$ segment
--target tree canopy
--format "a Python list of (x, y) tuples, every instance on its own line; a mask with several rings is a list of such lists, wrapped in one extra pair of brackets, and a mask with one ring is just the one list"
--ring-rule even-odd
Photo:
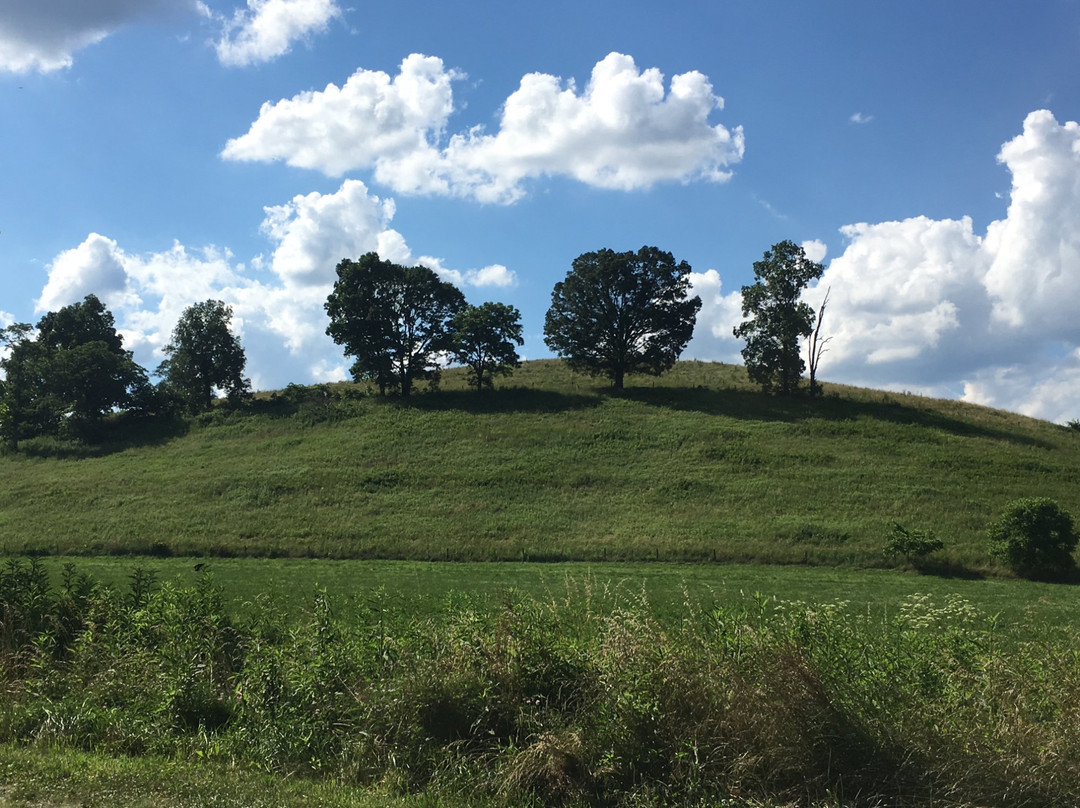
[(22, 439), (43, 434), (68, 434), (80, 436), (112, 410), (131, 406), (137, 391), (147, 385), (146, 372), (134, 362), (131, 352), (124, 350), (122, 337), (116, 331), (113, 316), (95, 295), (87, 295), (83, 301), (44, 315), (34, 328), (26, 324), (16, 324), (3, 330), (3, 341), (8, 345), (8, 354), (0, 363), (6, 377), (0, 391), (2, 399), (0, 427), (6, 440), (15, 444)]
[(813, 334), (815, 315), (813, 309), (799, 298), (810, 281), (821, 277), (825, 267), (808, 259), (802, 247), (790, 241), (782, 241), (764, 253), (763, 259), (754, 263), (755, 284), (742, 287), (742, 315), (749, 318), (734, 329), (733, 334), (747, 342), (741, 352), (750, 378), (767, 392), (790, 395), (797, 391), (805, 366), (801, 353), (800, 340)]
[(545, 323), (545, 343), (575, 370), (609, 377), (616, 389), (623, 389), (625, 375), (632, 373), (659, 374), (672, 367), (691, 337), (701, 302), (699, 297), (688, 298), (690, 266), (684, 261), (676, 263), (671, 253), (644, 245), (638, 252), (615, 252), (609, 249), (586, 253), (575, 259), (565, 279), (555, 285)]
[(464, 295), (452, 284), (442, 281), (434, 271), (422, 266), (406, 267), (381, 259), (373, 251), (354, 261), (346, 258), (337, 265), (337, 281), (324, 306), (331, 320), (326, 333), (345, 348), (345, 354), (355, 359), (350, 371), (356, 380), (367, 379), (375, 382), (383, 393), (394, 387), (404, 398), (409, 395), (416, 381), (433, 377), (438, 372), (437, 357), (453, 348), (451, 319), (466, 307)]
[(479, 306), (469, 306), (458, 313), (452, 320), (453, 341), (452, 352), (457, 360), (470, 368), (469, 380), (479, 391), (491, 386), (493, 375), (506, 375), (521, 364), (515, 347), (523, 344), (522, 329), (519, 311), (514, 307), (503, 303), (487, 302)]
[(168, 358), (159, 367), (158, 372), (164, 379), (166, 387), (182, 399), (189, 411), (196, 413), (210, 410), (215, 389), (222, 390), (232, 402), (241, 399), (250, 390), (250, 380), (243, 377), (246, 360), (245, 352), (239, 340), (230, 329), (232, 309), (220, 300), (209, 300), (190, 306), (184, 310), (165, 349)]

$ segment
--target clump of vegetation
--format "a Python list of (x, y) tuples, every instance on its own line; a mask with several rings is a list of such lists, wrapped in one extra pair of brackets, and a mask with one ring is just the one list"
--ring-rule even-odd
[(1049, 497), (1021, 498), (1010, 503), (999, 518), (988, 528), (989, 550), (991, 556), (1005, 563), (1018, 574), (1028, 577), (1060, 577), (1075, 572), (1076, 565), (1072, 554), (1080, 540), (1071, 515)]
[(844, 805), (937, 804), (1008, 806), (1075, 806), (1080, 800), (1080, 714), (1076, 632), (1047, 635), (1038, 644), (1004, 642), (995, 623), (956, 597), (943, 604), (919, 595), (882, 620), (840, 602), (817, 606), (752, 599), (734, 607), (704, 609), (688, 601), (683, 620), (659, 621), (647, 601), (590, 590), (587, 597), (539, 600), (511, 592), (491, 604), (456, 595), (442, 611), (420, 618), (407, 604), (382, 596), (336, 604), (321, 593), (305, 616), (291, 620), (263, 602), (245, 618), (229, 616), (220, 590), (206, 573), (190, 588), (133, 575), (126, 593), (84, 582), (53, 587), (35, 563), (11, 562), (0, 590), (0, 614), (6, 615), (0, 666), (6, 697), (0, 704), (0, 743), (32, 743), (118, 754), (151, 754), (357, 783), (391, 794), (427, 792), (439, 801), (466, 796), (475, 804), (568, 805), (833, 804), (842, 793)]
[(895, 558), (902, 556), (907, 563), (916, 563), (923, 559), (930, 554), (944, 548), (944, 543), (937, 538), (933, 530), (907, 529), (898, 523), (894, 523), (893, 529), (883, 548), (883, 555), (888, 558)]

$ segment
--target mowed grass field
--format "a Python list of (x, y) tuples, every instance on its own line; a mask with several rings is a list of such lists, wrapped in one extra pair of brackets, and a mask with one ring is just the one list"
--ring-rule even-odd
[(945, 543), (940, 565), (977, 572), (986, 569), (985, 528), (1007, 502), (1020, 496), (1048, 496), (1080, 514), (1080, 432), (1009, 413), (921, 397), (829, 386), (822, 400), (770, 398), (757, 393), (740, 367), (686, 361), (660, 378), (632, 378), (624, 395), (612, 395), (602, 381), (572, 374), (556, 361), (528, 362), (498, 389), (481, 396), (467, 389), (462, 371), (447, 371), (441, 389), (403, 402), (382, 399), (350, 384), (262, 397), (241, 412), (218, 411), (183, 425), (133, 425), (97, 450), (41, 442), (0, 458), (0, 554), (240, 556), (480, 561), (523, 560), (747, 562), (881, 566), (880, 548), (893, 523), (934, 531)]
[(642, 608), (665, 624), (676, 626), (696, 613), (718, 609), (778, 610), (796, 602), (812, 605), (846, 602), (848, 610), (882, 620), (895, 616), (908, 600), (925, 596), (940, 604), (959, 597), (988, 618), (995, 618), (1003, 636), (1024, 637), (1034, 626), (1080, 630), (1080, 587), (1003, 578), (951, 578), (906, 571), (823, 566), (659, 563), (526, 563), (370, 561), (302, 559), (244, 559), (146, 558), (45, 558), (41, 562), (58, 584), (66, 564), (118, 590), (126, 590), (137, 570), (158, 584), (190, 588), (208, 575), (221, 590), (231, 613), (248, 617), (269, 607), (296, 621), (311, 611), (318, 597), (326, 595), (341, 611), (380, 609), (427, 619), (466, 604), (481, 611), (497, 610), (509, 595), (524, 595), (544, 603), (592, 603), (603, 612), (625, 607)]

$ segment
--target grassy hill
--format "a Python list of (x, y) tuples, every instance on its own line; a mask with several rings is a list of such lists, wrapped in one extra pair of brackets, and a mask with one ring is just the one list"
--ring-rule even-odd
[(1080, 518), (1080, 432), (1013, 414), (954, 402), (828, 385), (823, 400), (783, 400), (763, 396), (749, 384), (741, 367), (685, 361), (660, 379), (634, 377), (617, 397), (601, 381), (572, 374), (558, 361), (529, 361), (497, 390), (480, 396), (466, 388), (463, 371), (447, 371), (440, 389), (403, 402), (381, 399), (359, 385), (295, 388), (258, 398), (242, 412), (220, 410), (181, 425), (128, 425), (98, 450), (40, 442), (26, 444), (25, 453), (0, 456), (0, 553), (201, 555), (482, 560), (683, 560), (884, 565), (879, 549), (893, 523), (934, 531), (946, 543), (942, 564), (973, 568), (985, 567), (984, 528), (1009, 500), (1022, 496), (1050, 496)]

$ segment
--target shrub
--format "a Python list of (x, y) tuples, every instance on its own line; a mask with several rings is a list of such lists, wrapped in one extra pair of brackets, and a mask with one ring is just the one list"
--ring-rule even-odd
[(943, 548), (943, 542), (937, 538), (932, 530), (908, 530), (898, 523), (895, 523), (892, 533), (883, 548), (883, 555), (892, 558), (902, 555), (908, 563), (921, 559), (927, 555)]
[(1072, 517), (1050, 498), (1023, 498), (1009, 504), (999, 519), (988, 529), (989, 551), (992, 556), (1004, 562), (1020, 575), (1039, 577), (1061, 575), (1076, 568), (1072, 553), (1080, 539), (1075, 529)]

